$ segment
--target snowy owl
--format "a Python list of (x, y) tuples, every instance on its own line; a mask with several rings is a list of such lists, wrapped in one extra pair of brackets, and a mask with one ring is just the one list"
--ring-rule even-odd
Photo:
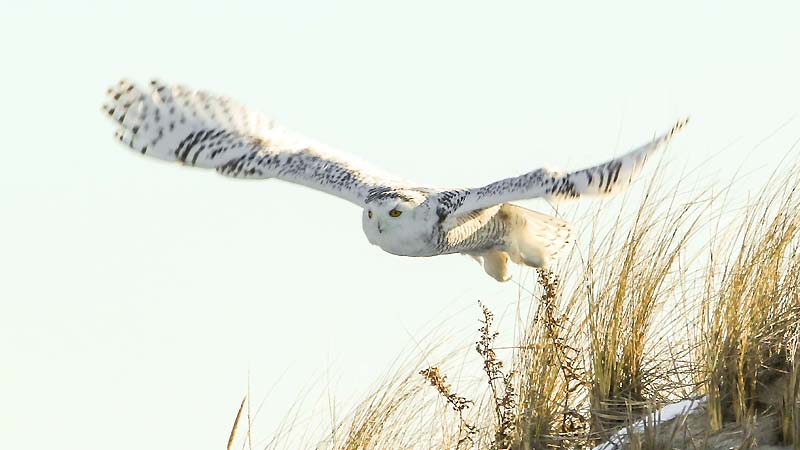
[(686, 119), (677, 122), (671, 130), (635, 150), (597, 166), (569, 173), (542, 168), (475, 188), (440, 188), (422, 185), (384, 173), (351, 156), (341, 153), (276, 125), (272, 120), (229, 99), (175, 85), (167, 85), (154, 80), (146, 91), (124, 80), (106, 92), (109, 99), (103, 110), (119, 125), (116, 137), (137, 153), (201, 168), (212, 168), (226, 176), (245, 178), (275, 178), (304, 185), (342, 198), (362, 208), (362, 228), (369, 242), (394, 255), (422, 257), (459, 253), (476, 258), (490, 276), (499, 281), (509, 280), (508, 261), (544, 269), (573, 241), (573, 230), (564, 220), (507, 203), (511, 201), (541, 197), (551, 201), (575, 199), (584, 196), (609, 195), (627, 186), (649, 156), (666, 146), (672, 136), (686, 124)]

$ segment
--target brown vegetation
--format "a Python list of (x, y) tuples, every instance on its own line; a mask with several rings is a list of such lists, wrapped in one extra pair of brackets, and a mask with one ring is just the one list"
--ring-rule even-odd
[[(503, 449), (584, 449), (601, 444), (623, 426), (630, 432), (617, 444), (634, 449), (707, 448), (800, 448), (800, 236), (800, 170), (794, 169), (777, 178), (735, 215), (725, 214), (726, 199), (716, 195), (679, 200), (676, 193), (661, 197), (652, 185), (630, 219), (620, 219), (602, 233), (596, 223), (587, 250), (574, 252), (559, 275), (539, 270), (531, 310), (511, 355), (504, 364), (496, 352), (492, 312), (481, 303), (476, 347), (483, 364), (483, 394), (477, 388), (461, 396), (446, 380), (444, 360), (439, 366), (416, 365), (381, 386), (348, 417), (336, 423), (336, 437), (309, 445), (314, 448), (347, 449), (447, 449), (470, 448)], [(650, 419), (631, 425), (666, 404), (685, 398), (704, 398), (702, 406), (689, 415), (662, 422)]]

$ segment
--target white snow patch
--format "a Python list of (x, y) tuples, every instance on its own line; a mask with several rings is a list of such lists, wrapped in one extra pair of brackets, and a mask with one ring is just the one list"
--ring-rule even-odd
[(593, 450), (617, 450), (624, 443), (629, 430), (636, 432), (640, 432), (644, 431), (645, 424), (652, 425), (656, 425), (668, 421), (685, 414), (695, 409), (706, 400), (705, 396), (700, 398), (691, 400), (685, 400), (672, 404), (667, 405), (643, 419), (619, 430), (614, 434), (605, 442), (595, 447)]

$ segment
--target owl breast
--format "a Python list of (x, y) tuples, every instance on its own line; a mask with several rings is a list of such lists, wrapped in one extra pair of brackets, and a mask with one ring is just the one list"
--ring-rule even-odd
[(365, 230), (365, 233), (370, 243), (379, 247), (383, 250), (389, 253), (400, 256), (425, 257), (438, 255), (439, 253), (431, 238), (431, 229), (426, 232), (400, 232), (400, 229), (390, 233), (376, 233)]
[(383, 250), (394, 255), (403, 256), (421, 257), (434, 256), (439, 254), (434, 236), (435, 231), (432, 227), (421, 224), (415, 224), (413, 223), (387, 230), (383, 229), (379, 231), (376, 227), (365, 224), (364, 228), (364, 232), (370, 243), (379, 247)]

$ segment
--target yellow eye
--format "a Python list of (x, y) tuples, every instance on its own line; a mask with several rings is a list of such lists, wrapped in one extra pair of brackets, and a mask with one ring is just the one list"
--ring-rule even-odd
[(370, 210), (369, 209), (368, 214), (369, 219), (372, 219), (373, 215), (372, 211)]
[(396, 209), (393, 209), (389, 211), (389, 216), (392, 217), (399, 217), (402, 213), (402, 212)]

